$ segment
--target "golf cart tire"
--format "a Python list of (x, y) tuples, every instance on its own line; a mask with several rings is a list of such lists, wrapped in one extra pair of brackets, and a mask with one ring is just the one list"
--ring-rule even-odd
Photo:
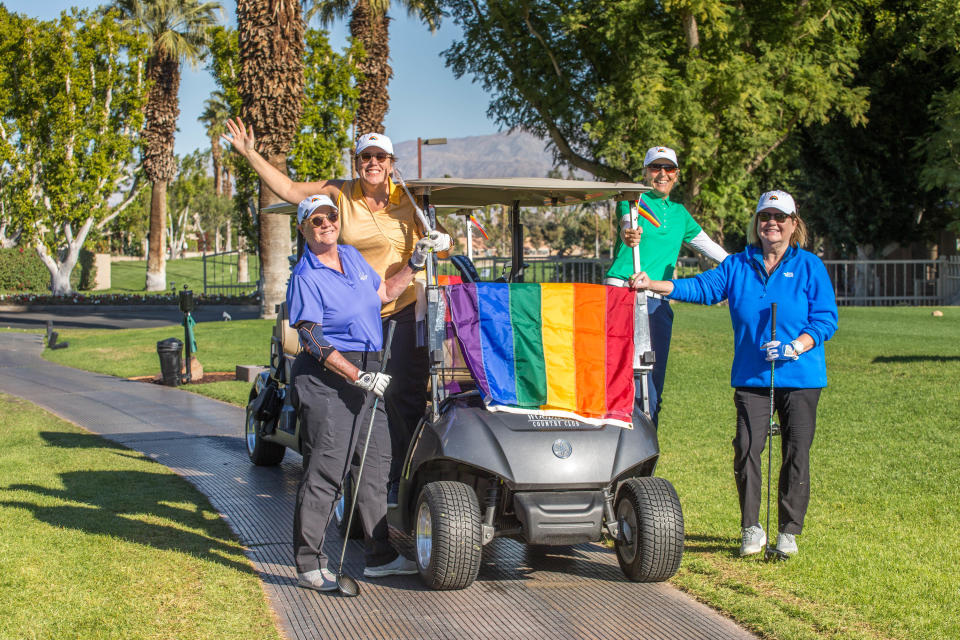
[(684, 541), (684, 525), (680, 501), (672, 484), (665, 479), (656, 477), (642, 477), (628, 479), (620, 489), (615, 511), (622, 533), (627, 539), (616, 540), (616, 552), (619, 563), (626, 577), (635, 582), (657, 582), (666, 580), (675, 574), (681, 563)]
[(482, 552), (480, 508), (473, 488), (463, 483), (452, 481), (438, 481), (426, 485), (420, 493), (414, 515), (414, 533), (417, 563), (422, 580), (430, 588), (436, 590), (454, 590), (466, 588), (476, 579), (480, 568)]
[(261, 424), (252, 411), (252, 407), (255, 397), (252, 393), (246, 409), (244, 439), (247, 452), (252, 463), (258, 466), (275, 466), (283, 460), (287, 448), (282, 445), (264, 440), (260, 433)]
[[(334, 506), (334, 517), (338, 531), (341, 537), (345, 537), (347, 532), (347, 523), (349, 516), (348, 510), (349, 510), (353, 496), (352, 476), (348, 473), (344, 480), (343, 489), (341, 497)], [(361, 517), (359, 512), (354, 512), (349, 539), (363, 539), (363, 527)]]

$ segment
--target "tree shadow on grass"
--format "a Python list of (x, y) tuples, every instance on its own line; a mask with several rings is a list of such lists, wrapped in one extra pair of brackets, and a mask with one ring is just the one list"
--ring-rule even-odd
[(40, 431), (38, 435), (50, 446), (69, 449), (111, 449), (125, 451), (131, 451), (130, 449), (107, 439), (94, 434), (51, 431)]
[(739, 557), (738, 541), (734, 538), (721, 536), (699, 535), (689, 535), (685, 535), (684, 553), (704, 554), (725, 553), (733, 557)]
[[(232, 558), (242, 553), (242, 549), (223, 542), (221, 537), (229, 534), (226, 526), (213, 509), (197, 500), (198, 494), (188, 486), (178, 487), (180, 480), (167, 474), (132, 471), (81, 471), (59, 474), (64, 489), (25, 484), (7, 486), (6, 490), (30, 492), (48, 498), (54, 498), (71, 504), (50, 506), (27, 501), (2, 501), (2, 505), (31, 511), (36, 519), (54, 526), (81, 531), (89, 534), (108, 536), (164, 550), (176, 551), (219, 563), (243, 572), (254, 573), (250, 565)], [(146, 520), (166, 519), (172, 524), (162, 524)], [(72, 442), (83, 443), (82, 438)], [(107, 443), (105, 448), (115, 448)]]

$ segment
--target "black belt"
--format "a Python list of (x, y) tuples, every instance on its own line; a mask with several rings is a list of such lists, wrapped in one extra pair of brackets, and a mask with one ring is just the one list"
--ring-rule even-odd
[(362, 368), (365, 368), (371, 364), (380, 362), (381, 355), (379, 351), (374, 352), (366, 351), (339, 351), (340, 354), (347, 360), (353, 364)]

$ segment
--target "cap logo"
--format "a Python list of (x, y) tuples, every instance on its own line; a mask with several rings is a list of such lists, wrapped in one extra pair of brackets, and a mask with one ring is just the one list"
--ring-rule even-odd
[(778, 200), (778, 196), (774, 195), (771, 194), (768, 199), (772, 201), (774, 201)]
[(667, 150), (663, 147), (658, 147), (657, 150), (658, 153), (664, 152)]

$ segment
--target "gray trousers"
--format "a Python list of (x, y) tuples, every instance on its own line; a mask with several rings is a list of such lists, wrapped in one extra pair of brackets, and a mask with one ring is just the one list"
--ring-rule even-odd
[[(354, 479), (361, 475), (360, 486), (354, 485), (357, 497), (357, 515), (362, 519), (366, 546), (365, 560), (368, 567), (390, 563), (398, 554), (389, 544), (386, 517), (386, 484), (390, 461), (390, 444), (383, 401), (378, 402), (363, 472), (359, 474), (359, 466), (370, 418), (373, 395), (368, 399), (366, 393), (337, 374), (322, 367), (314, 357), (302, 352), (292, 366), (293, 405), (298, 409), (302, 441), (303, 471), (297, 493), (293, 531), (294, 554), (298, 573), (327, 567), (328, 559), (323, 550), (324, 537), (336, 502), (340, 497), (342, 480), (348, 466)], [(343, 355), (363, 370), (379, 370), (378, 353), (369, 353), (364, 357)]]
[[(782, 465), (778, 485), (778, 530), (783, 533), (800, 534), (809, 502), (810, 490), (809, 458), (816, 427), (816, 412), (821, 389), (784, 389), (774, 389), (774, 408), (779, 417)], [(736, 388), (734, 399), (737, 411), (737, 430), (733, 440), (734, 454), (734, 473), (741, 507), (741, 528), (758, 524), (763, 483), (761, 471), (762, 454), (765, 448), (770, 417), (769, 388)]]

